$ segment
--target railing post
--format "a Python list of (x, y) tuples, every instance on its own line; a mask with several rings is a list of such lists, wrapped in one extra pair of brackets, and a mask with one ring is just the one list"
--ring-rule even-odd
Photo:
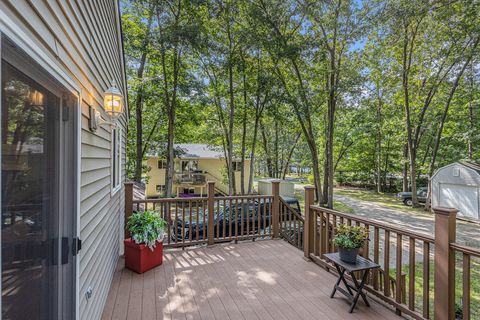
[(207, 228), (208, 241), (208, 245), (213, 245), (214, 243), (214, 212), (215, 190), (215, 182), (211, 181), (208, 181), (207, 184), (208, 184), (207, 203), (208, 212), (207, 221), (208, 221)]
[(456, 240), (456, 218), (457, 210), (452, 208), (435, 207), (433, 211), (435, 215), (435, 246), (434, 261), (435, 265), (434, 272), (434, 317), (436, 320), (451, 319), (455, 319), (455, 255), (454, 251), (450, 249), (450, 244)]
[(125, 206), (124, 211), (124, 238), (126, 239), (130, 237), (130, 233), (127, 228), (127, 224), (128, 218), (132, 215), (133, 211), (133, 182), (127, 182), (124, 184), (125, 190), (125, 195), (124, 202)]
[(305, 215), (303, 236), (304, 236), (303, 242), (304, 244), (304, 256), (306, 259), (310, 259), (310, 254), (314, 252), (314, 241), (315, 223), (316, 225), (315, 218), (315, 212), (311, 211), (310, 206), (313, 205), (314, 201), (315, 187), (311, 186), (305, 186), (305, 205), (304, 209)]
[(280, 207), (279, 203), (280, 201), (279, 188), (280, 184), (280, 180), (272, 180), (272, 193), (273, 197), (272, 210), (272, 231), (273, 233), (272, 238), (278, 238), (279, 236), (279, 215)]

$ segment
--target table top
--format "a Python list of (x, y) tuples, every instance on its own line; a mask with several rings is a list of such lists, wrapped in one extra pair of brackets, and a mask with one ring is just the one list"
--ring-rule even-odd
[(360, 256), (357, 256), (357, 260), (356, 263), (352, 264), (341, 260), (338, 252), (334, 253), (328, 253), (323, 255), (329, 260), (342, 267), (349, 272), (353, 272), (366, 270), (378, 268), (380, 267), (380, 265), (371, 261)]

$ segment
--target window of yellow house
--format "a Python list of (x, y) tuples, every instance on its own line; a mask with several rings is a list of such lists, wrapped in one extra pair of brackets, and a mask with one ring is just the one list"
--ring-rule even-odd
[(165, 185), (156, 185), (156, 192), (159, 193), (164, 193), (165, 191)]
[(233, 171), (241, 171), (242, 163), (241, 161), (233, 161), (232, 164), (233, 168)]
[(192, 172), (198, 170), (198, 160), (182, 160), (181, 163), (182, 172)]
[(166, 160), (158, 160), (158, 169), (166, 169)]

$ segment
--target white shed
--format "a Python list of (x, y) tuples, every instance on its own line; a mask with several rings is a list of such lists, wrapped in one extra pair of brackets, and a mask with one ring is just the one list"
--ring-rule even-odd
[[(272, 193), (272, 181), (277, 180), (279, 179), (263, 179), (258, 181), (258, 193), (261, 195), (271, 195)], [(281, 180), (279, 188), (279, 194), (282, 196), (294, 197), (294, 183), (288, 181), (282, 180)]]
[(458, 215), (467, 218), (480, 220), (480, 166), (472, 163), (453, 163), (438, 169), (432, 177), (431, 181), (432, 191), (432, 207), (439, 206), (456, 208), (459, 211)]

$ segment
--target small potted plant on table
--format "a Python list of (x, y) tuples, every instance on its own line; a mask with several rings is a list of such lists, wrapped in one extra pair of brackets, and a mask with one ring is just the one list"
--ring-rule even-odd
[(138, 273), (142, 273), (155, 267), (162, 264), (163, 260), (163, 240), (166, 221), (160, 217), (159, 213), (155, 211), (146, 211), (133, 214), (128, 220), (127, 227), (132, 237), (124, 240), (125, 252), (125, 267)]
[(355, 263), (356, 261), (359, 250), (364, 244), (368, 239), (369, 234), (367, 229), (360, 226), (356, 226), (340, 225), (337, 229), (336, 235), (333, 240), (335, 245), (338, 247), (340, 259), (348, 263)]

